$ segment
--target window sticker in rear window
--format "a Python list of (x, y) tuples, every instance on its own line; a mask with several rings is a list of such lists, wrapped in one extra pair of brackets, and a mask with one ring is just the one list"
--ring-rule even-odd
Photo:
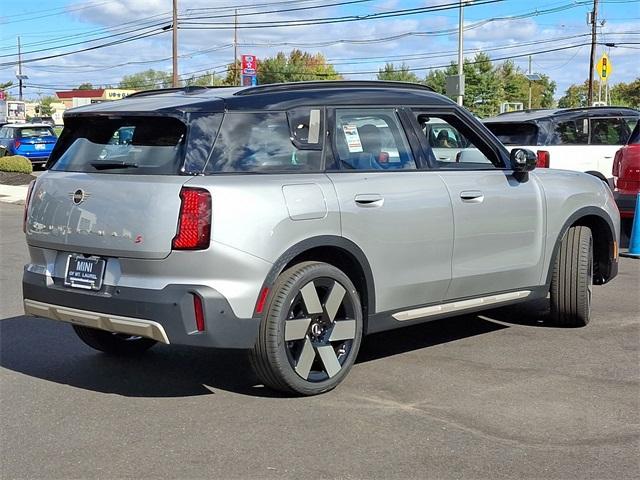
[(348, 149), (350, 153), (358, 153), (363, 152), (362, 144), (360, 138), (358, 131), (357, 126), (352, 124), (343, 125), (343, 130), (347, 144)]

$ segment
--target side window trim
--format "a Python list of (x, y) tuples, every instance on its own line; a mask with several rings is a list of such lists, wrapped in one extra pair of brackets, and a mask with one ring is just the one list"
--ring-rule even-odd
[[(429, 168), (436, 170), (446, 170), (434, 164), (427, 153), (430, 147), (426, 139), (423, 134), (417, 121), (417, 114), (424, 113), (434, 116), (442, 115), (454, 117), (469, 129), (470, 135), (464, 135), (473, 143), (478, 143), (486, 148), (487, 152), (491, 153), (492, 158), (488, 158), (494, 166), (492, 170), (508, 171), (512, 170), (508, 157), (506, 158), (500, 152), (492, 142), (485, 138), (484, 132), (477, 132), (464, 116), (460, 115), (456, 108), (437, 107), (431, 108), (427, 106), (412, 106), (407, 108), (415, 133), (420, 140), (421, 146), (424, 151), (424, 155), (428, 160)], [(489, 170), (485, 168), (469, 168), (465, 171), (480, 170)], [(493, 161), (497, 161), (504, 166), (497, 166)]]
[(400, 121), (416, 163), (417, 171), (432, 170), (436, 169), (436, 167), (430, 163), (423, 144), (423, 135), (417, 135), (415, 125), (416, 121), (412, 118), (413, 114), (410, 108), (403, 106), (398, 109), (398, 112)]

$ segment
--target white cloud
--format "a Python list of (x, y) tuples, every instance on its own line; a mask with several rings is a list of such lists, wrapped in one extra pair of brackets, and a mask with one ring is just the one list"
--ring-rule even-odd
[[(239, 45), (258, 44), (239, 48), (239, 53), (252, 53), (261, 58), (274, 55), (278, 51), (289, 51), (296, 46), (312, 52), (320, 52), (337, 63), (336, 68), (340, 72), (376, 71), (388, 60), (401, 64), (403, 56), (421, 54), (425, 57), (406, 61), (422, 78), (427, 72), (424, 67), (447, 64), (456, 59), (457, 41), (457, 13), (453, 11), (378, 20), (280, 28), (239, 29)], [(152, 38), (25, 65), (32, 84), (72, 87), (88, 80), (95, 85), (116, 84), (123, 75), (149, 68), (171, 71), (171, 60), (115, 66), (127, 62), (143, 62), (171, 56), (171, 34), (167, 33)], [(553, 43), (533, 43), (587, 31), (581, 13), (576, 12), (573, 23), (544, 24), (544, 17), (516, 20), (502, 20), (491, 22), (465, 32), (465, 47), (469, 58), (476, 49), (488, 50), (491, 57), (498, 58), (514, 52), (528, 53), (566, 44), (579, 43), (581, 38)], [(75, 21), (74, 27), (85, 24), (87, 29), (108, 28), (134, 28), (145, 23), (146, 18), (154, 16), (153, 21), (170, 23), (171, 0), (115, 0), (68, 13)], [(191, 30), (185, 28), (179, 30), (180, 74), (217, 67), (216, 72), (224, 73), (224, 66), (232, 61), (233, 49), (229, 47), (233, 39), (233, 30)], [(572, 83), (581, 83), (587, 77), (589, 47), (533, 56), (534, 70), (549, 74), (558, 84), (558, 97)], [(376, 12), (444, 3), (440, 0), (385, 0), (353, 7), (298, 10), (270, 15), (241, 16), (239, 22), (302, 19), (347, 15), (357, 11)], [(613, 81), (629, 81), (637, 76), (637, 50), (613, 48), (610, 57), (614, 67)], [(215, 2), (216, 9), (195, 11), (199, 8), (211, 8), (214, 3), (209, 0), (180, 0), (182, 22), (197, 12), (218, 15), (230, 13), (224, 6), (239, 3), (235, 0)], [(408, 32), (440, 31), (448, 29), (454, 33), (440, 36), (409, 36), (391, 41), (365, 44), (341, 43), (318, 47), (303, 45), (341, 40), (390, 37)], [(637, 22), (608, 22), (603, 29), (605, 41), (637, 41), (637, 37), (620, 32), (638, 32)], [(0, 70), (0, 81), (12, 78), (12, 69)], [(509, 50), (489, 50), (498, 46), (530, 44)], [(468, 13), (466, 27), (478, 22), (479, 16)], [(383, 58), (348, 62), (349, 57), (375, 57)], [(517, 58), (515, 63), (526, 69), (527, 58)], [(232, 17), (210, 19), (232, 25)], [(375, 74), (350, 76), (357, 79), (374, 78)], [(276, 4), (270, 9), (279, 10), (286, 7)], [(201, 52), (219, 46), (219, 51)], [(493, 13), (488, 8), (485, 18)], [(319, 1), (308, 5), (320, 5)]]

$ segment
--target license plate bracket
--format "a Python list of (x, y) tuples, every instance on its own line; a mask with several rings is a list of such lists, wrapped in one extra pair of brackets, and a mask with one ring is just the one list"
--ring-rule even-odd
[(69, 287), (90, 290), (101, 290), (105, 267), (105, 260), (95, 256), (86, 257), (79, 254), (70, 254), (67, 259), (67, 265), (66, 263), (64, 285)]

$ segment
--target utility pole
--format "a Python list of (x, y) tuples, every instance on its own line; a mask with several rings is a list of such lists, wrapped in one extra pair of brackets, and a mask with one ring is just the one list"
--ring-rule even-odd
[[(529, 80), (529, 92), (528, 109), (531, 110), (532, 106), (532, 82), (533, 81)], [(529, 55), (529, 64), (528, 73), (530, 77), (532, 74), (532, 57), (533, 56)]]
[[(463, 65), (464, 61), (463, 54), (463, 20), (464, 16), (463, 9), (463, 0), (460, 0), (459, 13), (459, 21), (458, 44), (458, 74), (461, 82), (463, 82)], [(458, 105), (463, 106), (463, 95), (459, 94), (457, 97), (457, 101)], [(460, 85), (461, 90), (463, 85)]]
[(240, 82), (239, 72), (237, 66), (237, 39), (238, 17), (238, 11), (236, 8), (235, 12), (234, 23), (234, 38), (233, 42), (234, 48), (233, 73), (234, 84), (239, 86)]
[(18, 59), (18, 75), (17, 75), (19, 82), (19, 100), (22, 101), (23, 99), (23, 78), (21, 60), (21, 49), (20, 36), (17, 37)]
[(593, 103), (593, 85), (594, 69), (596, 49), (597, 25), (597, 16), (598, 0), (594, 0), (593, 10), (591, 14), (590, 18), (592, 29), (592, 33), (590, 61), (589, 71), (588, 94), (588, 106), (591, 106)]
[(175, 89), (179, 86), (178, 71), (178, 34), (177, 30), (178, 26), (177, 24), (178, 20), (177, 11), (177, 0), (173, 0), (173, 12), (172, 35), (172, 61), (173, 65), (172, 80), (172, 85)]

